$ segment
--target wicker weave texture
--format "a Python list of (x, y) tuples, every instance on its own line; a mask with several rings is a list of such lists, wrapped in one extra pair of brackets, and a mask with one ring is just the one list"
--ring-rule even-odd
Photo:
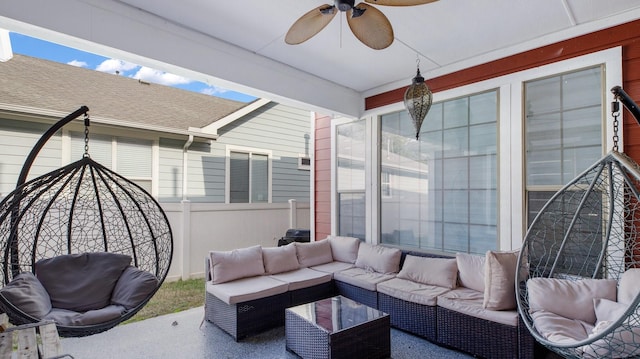
[(336, 295), (337, 293), (336, 287), (333, 280), (313, 286), (305, 288), (289, 291), (290, 297), (290, 306), (295, 306), (300, 304), (312, 302), (324, 298), (328, 298)]
[(383, 293), (378, 292), (378, 298), (379, 310), (389, 314), (391, 325), (396, 328), (407, 331), (433, 342), (437, 342), (437, 330), (436, 319), (437, 311), (435, 306), (429, 306), (411, 302), (396, 298)]
[(380, 358), (389, 358), (391, 350), (390, 343), (390, 319), (388, 315), (367, 322), (353, 327), (330, 333), (310, 323), (290, 310), (286, 310), (285, 317), (286, 349), (292, 351), (305, 359), (369, 358), (373, 359)]

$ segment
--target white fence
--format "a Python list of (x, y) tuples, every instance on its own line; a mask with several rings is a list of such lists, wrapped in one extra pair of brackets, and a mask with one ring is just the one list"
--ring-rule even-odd
[(277, 242), (289, 228), (297, 228), (310, 229), (310, 208), (309, 203), (299, 203), (291, 199), (288, 203), (229, 204), (207, 203), (193, 203), (186, 201), (179, 203), (165, 203), (161, 204), (169, 219), (173, 233), (174, 243), (173, 259), (166, 281), (204, 277), (204, 259), (210, 250), (228, 250), (255, 245), (261, 245), (265, 247), (277, 246)]

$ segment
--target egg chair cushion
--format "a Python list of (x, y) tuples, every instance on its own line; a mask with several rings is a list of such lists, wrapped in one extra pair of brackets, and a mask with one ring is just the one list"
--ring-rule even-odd
[(52, 307), (80, 312), (104, 308), (110, 304), (112, 292), (120, 276), (131, 261), (131, 257), (120, 254), (104, 252), (97, 252), (93, 253), (87, 253), (63, 255), (38, 261), (35, 266), (36, 276), (46, 290), (50, 297)]
[(158, 280), (153, 274), (139, 269), (133, 266), (128, 266), (123, 272), (115, 285), (111, 299), (111, 304), (124, 306), (127, 310), (135, 307), (144, 301), (155, 290), (158, 285)]
[(19, 274), (10, 282), (0, 290), (0, 293), (11, 303), (25, 313), (37, 319), (41, 319), (50, 312), (52, 308), (49, 295), (45, 289), (35, 276), (30, 272), (24, 272)]
[(640, 268), (631, 268), (624, 272), (621, 277), (619, 283), (617, 299), (618, 302), (628, 304), (632, 303), (635, 299), (640, 293)]
[(126, 309), (124, 307), (117, 305), (110, 305), (103, 308), (87, 311), (83, 313), (62, 309), (53, 308), (51, 312), (43, 319), (47, 320), (51, 320), (55, 321), (57, 325), (70, 326), (85, 326), (98, 324), (108, 322), (108, 321), (118, 319)]

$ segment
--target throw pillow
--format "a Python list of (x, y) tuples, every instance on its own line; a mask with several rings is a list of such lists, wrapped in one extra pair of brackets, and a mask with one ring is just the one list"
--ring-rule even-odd
[(485, 278), (484, 274), (485, 268), (485, 256), (474, 255), (465, 253), (456, 253), (456, 258), (460, 284), (461, 286), (481, 292), (484, 292), (485, 288)]
[(265, 271), (263, 263), (262, 250), (261, 246), (257, 245), (250, 247), (238, 249), (230, 251), (210, 251), (210, 257), (212, 280), (213, 285), (227, 282), (242, 278), (263, 275)]
[(331, 246), (328, 239), (318, 241), (305, 243), (301, 242), (295, 242), (297, 257), (301, 268), (302, 267), (308, 267), (328, 263), (333, 261), (333, 258), (331, 250)]
[(633, 302), (640, 292), (640, 268), (631, 268), (624, 272), (620, 279), (619, 287), (618, 290), (617, 301), (621, 303), (629, 304)]
[(296, 253), (295, 243), (291, 243), (287, 245), (279, 247), (263, 248), (262, 250), (265, 272), (268, 274), (275, 274), (295, 270), (300, 268)]
[(456, 287), (457, 279), (457, 264), (455, 258), (432, 258), (407, 255), (403, 265), (397, 277), (428, 285), (432, 285), (452, 289)]
[(392, 248), (379, 245), (371, 245), (367, 243), (361, 243), (359, 246), (357, 258), (355, 264), (356, 267), (375, 271), (375, 272), (388, 274), (393, 273), (398, 273), (401, 257), (401, 251), (396, 248)]
[(0, 290), (0, 294), (6, 298), (11, 303), (25, 313), (37, 319), (43, 319), (52, 309), (50, 297), (45, 289), (34, 275), (30, 272), (23, 272), (14, 277), (12, 281), (10, 282)]
[(515, 276), (518, 254), (517, 252), (503, 252), (487, 251), (485, 260), (484, 283), (485, 288), (484, 293), (483, 308), (493, 310), (511, 310), (516, 307), (515, 286)]

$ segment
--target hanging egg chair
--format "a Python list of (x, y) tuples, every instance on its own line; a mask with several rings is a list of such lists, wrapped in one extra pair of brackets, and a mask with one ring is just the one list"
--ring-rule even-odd
[[(141, 187), (91, 159), (88, 153), (88, 108), (82, 107), (57, 123), (45, 133), (27, 158), (19, 178), (17, 188), (0, 201), (0, 274), (3, 283), (0, 292), (0, 309), (6, 312), (13, 324), (24, 324), (47, 320), (55, 320), (60, 336), (85, 336), (105, 331), (130, 318), (140, 310), (156, 292), (166, 277), (171, 263), (173, 248), (172, 232), (166, 215), (155, 199)], [(29, 181), (25, 182), (28, 171), (39, 150), (53, 133), (84, 112), (85, 115), (85, 154), (80, 160)], [(34, 305), (34, 297), (41, 299)]]
[[(563, 357), (572, 358), (615, 358), (640, 357), (640, 239), (638, 235), (640, 228), (640, 167), (631, 158), (617, 151), (619, 102), (612, 103), (614, 119), (614, 149), (553, 195), (536, 216), (526, 234), (519, 257), (516, 277), (522, 280), (516, 284), (518, 311), (530, 333), (542, 345)], [(620, 87), (614, 87), (613, 91), (617, 100), (622, 101), (636, 119), (640, 118), (637, 106)]]

